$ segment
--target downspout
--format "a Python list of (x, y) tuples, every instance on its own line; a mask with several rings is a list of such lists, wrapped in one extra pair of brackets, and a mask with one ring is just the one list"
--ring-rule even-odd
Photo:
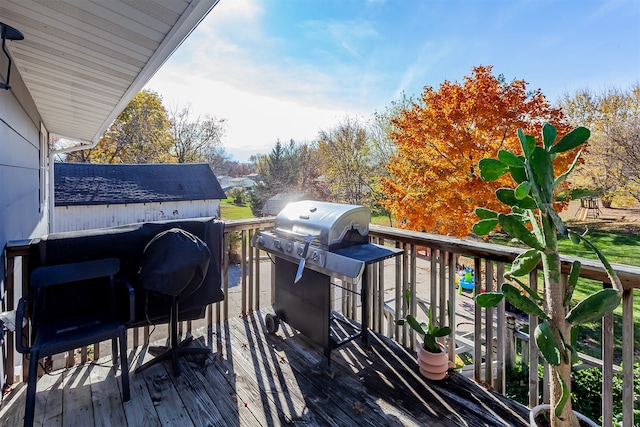
[(54, 171), (54, 156), (58, 154), (62, 154), (94, 148), (97, 145), (99, 138), (97, 138), (93, 141), (77, 141), (81, 144), (50, 151), (49, 156), (49, 232), (55, 232), (54, 227), (55, 199), (54, 178), (55, 180)]

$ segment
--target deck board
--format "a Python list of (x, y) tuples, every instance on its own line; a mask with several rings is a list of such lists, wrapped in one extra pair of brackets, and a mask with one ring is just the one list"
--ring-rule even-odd
[[(338, 426), (366, 425), (375, 426), (528, 426), (528, 409), (496, 394), (457, 374), (439, 382), (426, 381), (419, 375), (413, 353), (388, 339), (371, 332), (369, 349), (364, 349), (358, 339), (334, 350), (328, 368), (323, 363), (322, 350), (284, 323), (275, 335), (265, 333), (263, 312), (255, 312), (245, 318), (234, 318), (216, 327), (214, 333), (195, 331), (193, 345), (212, 345), (217, 350), (211, 355), (191, 356), (181, 360), (181, 374), (175, 377), (169, 362), (152, 367), (136, 375), (134, 369), (152, 356), (143, 348), (129, 350), (131, 401), (122, 405), (120, 372), (112, 367), (110, 356), (90, 364), (44, 376), (38, 383), (36, 425), (131, 426), (272, 426), (287, 425)], [(19, 385), (4, 397), (0, 411), (0, 427), (20, 425), (24, 412), (25, 385)]]

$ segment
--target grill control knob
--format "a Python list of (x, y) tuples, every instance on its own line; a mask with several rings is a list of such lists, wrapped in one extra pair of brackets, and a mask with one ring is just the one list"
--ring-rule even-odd
[(312, 260), (314, 261), (318, 261), (319, 257), (319, 255), (318, 251), (313, 251), (312, 256)]
[(274, 239), (273, 244), (274, 247), (278, 249), (281, 249), (281, 241), (278, 239)]
[(291, 252), (293, 247), (292, 243), (291, 242), (287, 242), (285, 250), (288, 252)]
[(302, 256), (304, 250), (302, 246), (301, 246), (297, 248), (297, 254), (298, 256)]

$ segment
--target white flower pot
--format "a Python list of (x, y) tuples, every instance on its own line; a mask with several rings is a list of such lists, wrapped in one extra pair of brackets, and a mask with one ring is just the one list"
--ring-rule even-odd
[[(531, 408), (530, 413), (529, 419), (531, 427), (538, 427), (538, 425), (535, 421), (536, 416), (540, 413), (544, 411), (551, 411), (551, 406), (548, 404), (541, 404)], [(573, 411), (578, 418), (578, 419), (587, 423), (593, 427), (600, 427), (596, 423), (585, 416), (579, 412)]]

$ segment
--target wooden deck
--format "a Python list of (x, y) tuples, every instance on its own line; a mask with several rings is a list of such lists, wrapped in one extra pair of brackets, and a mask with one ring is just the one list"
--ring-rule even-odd
[[(528, 426), (527, 409), (455, 373), (442, 382), (430, 382), (419, 375), (414, 355), (389, 339), (370, 333), (370, 351), (364, 351), (358, 339), (333, 351), (329, 369), (321, 369), (322, 350), (310, 344), (305, 337), (283, 324), (275, 336), (265, 333), (263, 312), (257, 312), (245, 318), (235, 318), (221, 325), (217, 331), (196, 331), (194, 345), (204, 345), (214, 338), (216, 352), (206, 357), (202, 356), (181, 360), (181, 374), (174, 377), (170, 363), (161, 364), (135, 375), (133, 370), (150, 357), (141, 347), (130, 353), (131, 375), (131, 401), (123, 405), (121, 401), (119, 370), (114, 373), (109, 357), (98, 362), (46, 375), (38, 383), (35, 425), (104, 426), (277, 426), (281, 425), (348, 426), (361, 425), (384, 426)], [(26, 386), (21, 384), (4, 396), (0, 410), (0, 426), (22, 425)]]

